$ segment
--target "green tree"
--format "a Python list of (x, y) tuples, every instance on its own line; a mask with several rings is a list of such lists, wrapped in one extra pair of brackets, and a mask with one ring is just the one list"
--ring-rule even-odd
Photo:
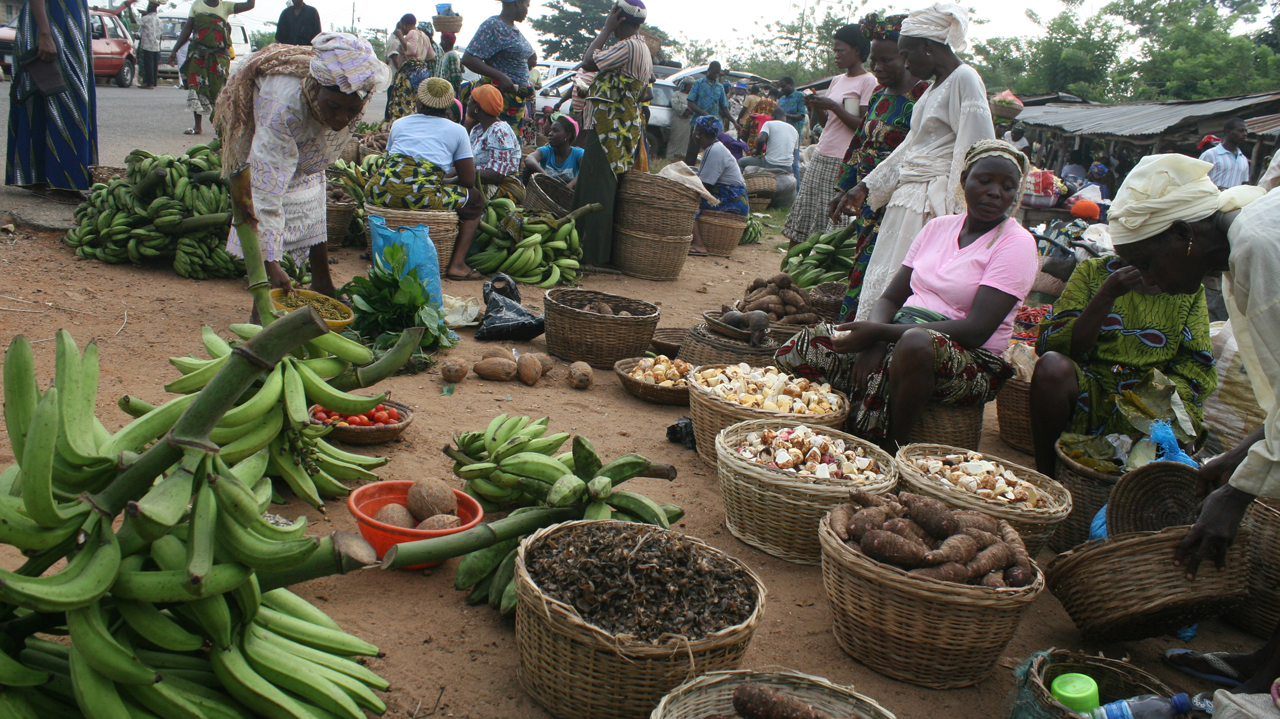
[[(542, 44), (545, 54), (550, 58), (565, 61), (577, 61), (582, 59), (591, 42), (598, 34), (614, 4), (614, 0), (552, 0), (546, 4), (547, 13), (530, 21), (531, 27), (544, 38)], [(666, 34), (656, 27), (645, 24), (645, 30), (661, 39), (668, 39)]]
[(1042, 36), (1034, 38), (996, 38), (975, 44), (974, 52), (979, 61), (976, 66), (991, 92), (1011, 88), (1015, 93), (1036, 94), (1065, 91), (1093, 101), (1113, 101), (1124, 98), (1130, 93), (1134, 70), (1132, 62), (1122, 59), (1122, 51), (1133, 38), (1113, 18), (1102, 14), (1083, 19), (1069, 7), (1044, 24), (1032, 12), (1027, 15), (1046, 30)]
[(386, 58), (386, 45), (385, 41), (390, 31), (383, 29), (346, 27), (337, 29), (336, 32), (348, 33), (361, 37), (370, 43), (377, 57), (385, 62)]
[(260, 31), (256, 30), (250, 32), (250, 37), (251, 45), (255, 51), (263, 48), (275, 42), (275, 31)]

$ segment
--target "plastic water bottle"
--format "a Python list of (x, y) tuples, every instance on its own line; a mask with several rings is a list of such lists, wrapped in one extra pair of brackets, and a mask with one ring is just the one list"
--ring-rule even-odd
[(1120, 701), (1110, 703), (1094, 709), (1089, 715), (1091, 719), (1172, 719), (1188, 714), (1193, 708), (1188, 694), (1182, 693), (1169, 698), (1153, 695), (1143, 695)]

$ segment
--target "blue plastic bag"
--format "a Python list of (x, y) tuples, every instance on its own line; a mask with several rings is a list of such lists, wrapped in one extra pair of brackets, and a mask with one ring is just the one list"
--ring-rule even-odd
[(432, 302), (440, 305), (443, 301), (443, 296), (437, 250), (430, 236), (428, 227), (423, 224), (391, 230), (386, 224), (384, 218), (370, 213), (369, 220), (372, 238), (372, 254), (375, 259), (381, 260), (386, 247), (392, 244), (399, 244), (404, 248), (407, 258), (401, 277), (412, 269), (417, 269), (417, 276), (425, 286)]
[(1151, 424), (1150, 431), (1150, 437), (1160, 450), (1159, 457), (1160, 461), (1174, 461), (1183, 463), (1198, 469), (1199, 464), (1182, 450), (1177, 441), (1169, 424), (1164, 421), (1156, 421)]
[(1095, 515), (1091, 522), (1088, 540), (1092, 540), (1109, 538), (1106, 521), (1107, 517), (1107, 507), (1105, 504)]

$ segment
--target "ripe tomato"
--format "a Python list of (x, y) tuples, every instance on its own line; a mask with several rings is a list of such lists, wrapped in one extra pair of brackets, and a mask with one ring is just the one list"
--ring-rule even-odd
[(322, 422), (327, 420), (328, 416), (323, 410), (318, 410), (313, 414), (313, 418), (317, 420)]
[(383, 411), (375, 412), (372, 419), (378, 424), (386, 424), (389, 420), (389, 416), (387, 412)]
[(384, 406), (385, 405), (379, 404), (371, 411), (378, 412), (384, 411)]
[(394, 422), (398, 422), (400, 418), (397, 408), (391, 407), (386, 410), (389, 419)]

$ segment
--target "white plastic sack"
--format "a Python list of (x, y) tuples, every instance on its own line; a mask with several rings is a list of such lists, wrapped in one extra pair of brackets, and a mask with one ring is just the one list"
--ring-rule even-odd
[(443, 298), (442, 309), (444, 313), (444, 321), (447, 327), (454, 329), (463, 327), (478, 326), (483, 309), (480, 299), (475, 297), (461, 298), (455, 297), (445, 294)]
[(1233, 694), (1224, 689), (1216, 690), (1213, 698), (1214, 708), (1213, 719), (1280, 719), (1280, 713), (1275, 702), (1269, 694)]
[(1012, 365), (1015, 371), (1015, 378), (1027, 382), (1031, 381), (1038, 358), (1033, 346), (1023, 342), (1011, 342), (1009, 347), (1004, 354), (1004, 359)]
[(682, 160), (665, 166), (657, 175), (680, 183), (696, 191), (711, 204), (718, 205), (720, 200), (708, 191), (698, 175), (686, 164)]
[(1211, 323), (1210, 328), (1212, 351), (1215, 358), (1218, 377), (1218, 389), (1204, 401), (1204, 413), (1207, 436), (1205, 451), (1210, 454), (1217, 454), (1234, 447), (1265, 421), (1266, 415), (1255, 399), (1251, 383), (1245, 371), (1242, 359), (1237, 356), (1238, 346), (1231, 325), (1228, 321)]

